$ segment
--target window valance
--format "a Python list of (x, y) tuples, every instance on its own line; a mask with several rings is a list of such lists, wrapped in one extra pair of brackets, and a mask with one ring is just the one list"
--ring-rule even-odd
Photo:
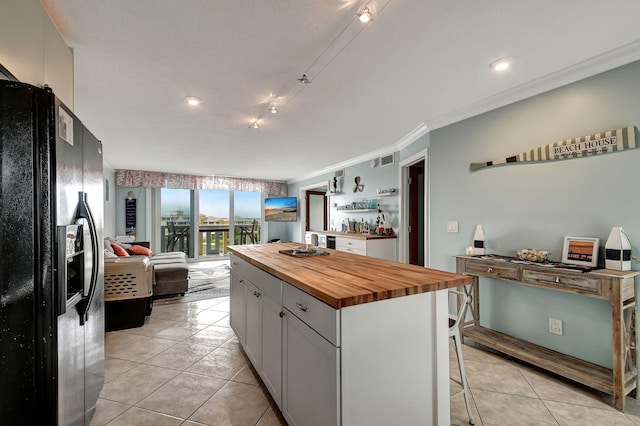
[(287, 186), (286, 182), (281, 182), (257, 179), (239, 178), (224, 176), (200, 176), (180, 174), (144, 171), (128, 170), (116, 170), (116, 182), (117, 186), (134, 187), (157, 188), (186, 189), (202, 189), (233, 190), (249, 192), (260, 192), (269, 195), (287, 196)]

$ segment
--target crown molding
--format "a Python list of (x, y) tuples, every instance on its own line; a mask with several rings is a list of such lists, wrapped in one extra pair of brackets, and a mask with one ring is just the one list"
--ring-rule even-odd
[(377, 150), (368, 152), (359, 156), (343, 161), (313, 172), (303, 177), (287, 180), (288, 184), (304, 181), (315, 177), (351, 166), (364, 162), (369, 161), (374, 158), (391, 154), (398, 150), (392, 145)]
[(589, 59), (577, 63), (565, 68), (515, 87), (452, 112), (437, 117), (428, 121), (428, 127), (431, 131), (463, 120), (537, 95), (596, 75), (636, 61), (640, 59), (640, 39), (632, 42)]
[(344, 161), (313, 172), (303, 177), (286, 181), (289, 183), (296, 183), (360, 163), (401, 150), (408, 146), (424, 135), (431, 131), (472, 117), (537, 95), (630, 63), (640, 59), (640, 40), (636, 40), (620, 47), (554, 72), (466, 106), (450, 113), (444, 114), (422, 123), (394, 144)]
[(424, 122), (423, 122), (394, 144), (354, 157), (344, 161), (313, 172), (301, 178), (287, 180), (287, 183), (294, 183), (299, 182), (316, 177), (323, 174), (329, 173), (351, 166), (394, 153), (403, 149), (411, 144), (427, 133), (428, 133), (428, 128)]
[(405, 148), (410, 145), (429, 132), (429, 128), (423, 121), (414, 129), (398, 141), (393, 145), (397, 151), (399, 151)]

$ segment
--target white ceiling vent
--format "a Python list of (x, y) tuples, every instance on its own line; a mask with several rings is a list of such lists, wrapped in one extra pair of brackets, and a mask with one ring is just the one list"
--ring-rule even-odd
[(380, 162), (379, 160), (380, 167), (386, 166), (394, 164), (394, 154), (391, 154), (386, 156), (380, 157)]
[(344, 177), (344, 169), (339, 170), (335, 171), (335, 177)]

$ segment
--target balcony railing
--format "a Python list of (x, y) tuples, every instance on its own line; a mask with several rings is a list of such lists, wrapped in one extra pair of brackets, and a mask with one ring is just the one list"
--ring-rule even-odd
[[(197, 246), (199, 257), (213, 256), (216, 255), (221, 256), (227, 254), (227, 247), (230, 245), (242, 245), (260, 241), (260, 236), (261, 228), (258, 224), (251, 240), (251, 231), (253, 224), (241, 223), (234, 226), (233, 242), (230, 242), (229, 230), (230, 228), (228, 224), (212, 225), (200, 225), (198, 234)], [(181, 251), (187, 254), (188, 257), (193, 257), (190, 248), (189, 242), (191, 237), (190, 227), (176, 226), (176, 233), (181, 230), (187, 229), (187, 232), (174, 243), (173, 248), (174, 251)], [(169, 251), (168, 242), (169, 242), (168, 227), (165, 225), (161, 225), (161, 252)]]

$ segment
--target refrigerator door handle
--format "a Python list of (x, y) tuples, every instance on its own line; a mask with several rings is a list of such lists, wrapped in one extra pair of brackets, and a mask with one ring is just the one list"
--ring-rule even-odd
[(83, 325), (88, 318), (88, 312), (95, 293), (97, 283), (99, 264), (99, 247), (97, 239), (97, 231), (94, 219), (86, 200), (87, 193), (83, 192), (79, 192), (79, 203), (76, 217), (79, 219), (86, 219), (88, 223), (92, 250), (92, 263), (90, 284), (89, 293), (77, 304), (80, 317), (80, 325)]

